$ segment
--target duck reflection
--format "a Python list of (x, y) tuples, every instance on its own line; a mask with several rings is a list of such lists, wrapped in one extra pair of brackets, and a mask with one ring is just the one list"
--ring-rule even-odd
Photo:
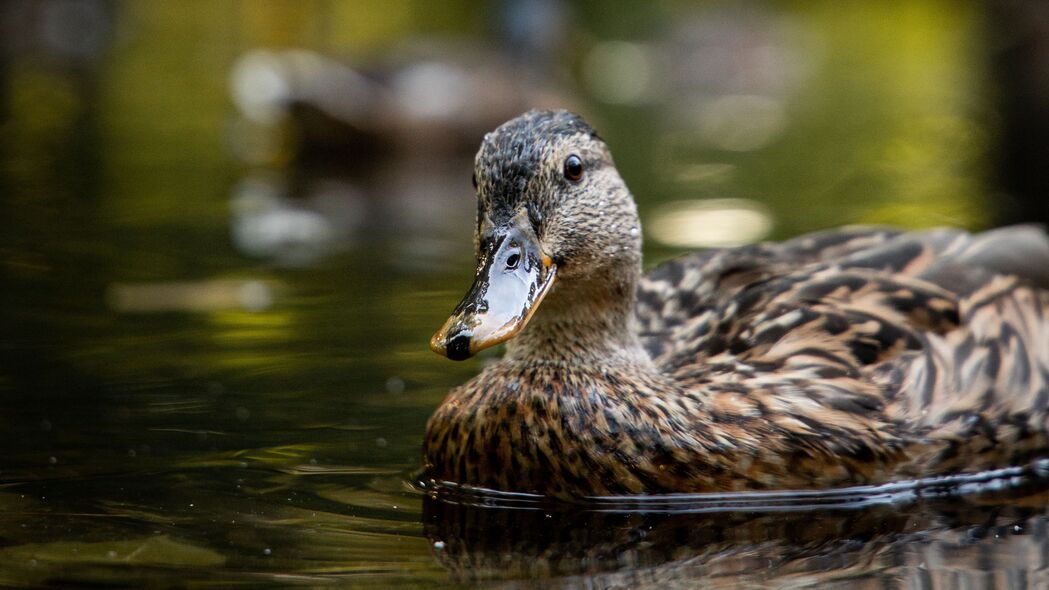
[(1042, 587), (1048, 581), (1047, 492), (1011, 492), (1008, 500), (986, 496), (973, 500), (939, 500), (903, 506), (890, 504), (861, 509), (782, 511), (719, 510), (684, 512), (603, 511), (598, 507), (532, 504), (528, 502), (494, 502), (481, 498), (450, 500), (437, 495), (424, 500), (425, 532), (432, 544), (434, 556), (458, 582), (502, 588), (629, 588), (758, 587), (940, 588), (973, 587), (1017, 588)]

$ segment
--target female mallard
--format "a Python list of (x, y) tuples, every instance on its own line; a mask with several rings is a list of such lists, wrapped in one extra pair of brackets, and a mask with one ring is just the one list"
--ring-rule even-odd
[(474, 164), (478, 204), (475, 246), (479, 265), (474, 285), (430, 343), (435, 351), (456, 361), (508, 340), (505, 357), (450, 393), (429, 421), (424, 447), (428, 478), (482, 487), (572, 497), (596, 495), (821, 487), (988, 468), (1030, 460), (1049, 448), (1049, 240), (1037, 227), (1015, 227), (974, 235), (955, 230), (906, 233), (885, 229), (848, 229), (804, 236), (788, 242), (702, 252), (663, 265), (642, 276), (640, 223), (632, 196), (616, 170), (607, 146), (581, 118), (567, 112), (532, 111), (508, 122), (485, 137)]

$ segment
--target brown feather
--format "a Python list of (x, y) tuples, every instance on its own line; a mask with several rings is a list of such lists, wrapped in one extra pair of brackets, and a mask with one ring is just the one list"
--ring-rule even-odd
[[(539, 138), (527, 161), (501, 162), (522, 156), (499, 152), (502, 133), (525, 137), (537, 119), (572, 115), (533, 113), (494, 132), (479, 152), (477, 165), (513, 170), (536, 169), (514, 202), (533, 202), (545, 220), (539, 234), (564, 273), (525, 329), (509, 343), (506, 357), (452, 392), (431, 418), (424, 446), (427, 472), (435, 479), (504, 490), (531, 491), (562, 497), (621, 494), (836, 486), (1002, 466), (1049, 453), (1049, 292), (1039, 286), (1049, 273), (1049, 237), (1027, 226), (973, 235), (955, 229), (908, 233), (882, 228), (851, 228), (808, 235), (780, 244), (763, 244), (698, 253), (664, 264), (642, 277), (636, 233), (624, 234), (626, 228), (639, 227), (633, 202), (601, 140), (589, 132)], [(608, 158), (591, 171), (594, 189), (563, 204), (554, 178), (561, 156), (574, 150)], [(494, 174), (478, 169), (482, 209), (500, 194), (483, 182)]]

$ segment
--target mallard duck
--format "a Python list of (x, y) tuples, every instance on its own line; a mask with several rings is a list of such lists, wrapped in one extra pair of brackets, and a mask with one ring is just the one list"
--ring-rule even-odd
[(640, 221), (632, 195), (616, 169), (607, 145), (581, 117), (564, 111), (530, 111), (486, 135), (476, 157), (474, 174), (478, 203), (474, 240), (478, 263), (474, 285), (429, 343), (434, 351), (456, 361), (506, 341), (505, 356), (450, 393), (429, 420), (424, 443), (425, 473), (434, 481), (568, 498), (592, 496), (772, 489), (811, 489), (984, 469), (1027, 461), (1049, 451), (1049, 238), (1036, 226), (1016, 226), (974, 235), (951, 228), (912, 233), (882, 228), (851, 228), (806, 235), (787, 242), (698, 252), (642, 273)]

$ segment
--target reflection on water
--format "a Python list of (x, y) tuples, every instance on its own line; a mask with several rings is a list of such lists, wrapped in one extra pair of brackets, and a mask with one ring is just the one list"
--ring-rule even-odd
[(128, 313), (143, 313), (163, 311), (208, 311), (239, 308), (251, 311), (263, 311), (273, 303), (273, 287), (263, 282), (255, 281), (212, 280), (195, 283), (130, 284), (115, 283), (110, 286), (108, 297), (110, 307), (117, 312)]
[(603, 512), (551, 507), (544, 510), (516, 510), (429, 501), (425, 504), (426, 530), (438, 559), (461, 582), (486, 582), (493, 587), (612, 588), (769, 587), (951, 588), (983, 585), (988, 579), (1004, 580), (1000, 587), (1035, 588), (1049, 582), (1046, 498), (1044, 494), (1024, 498), (1016, 496), (1007, 503), (927, 503), (916, 506), (885, 506), (867, 509), (769, 513), (758, 510), (687, 513), (673, 512)]
[(1004, 568), (1013, 588), (1049, 580), (1047, 544), (1049, 460), (1026, 466), (973, 474), (822, 491), (683, 494), (596, 498), (574, 505), (551, 502), (533, 494), (507, 493), (444, 484), (431, 486), (424, 505), (425, 530), (439, 560), (460, 582), (491, 582), (497, 587), (530, 587), (537, 579), (550, 588), (681, 588), (702, 584), (821, 587), (860, 583), (879, 588), (951, 588), (961, 580), (976, 581), (988, 573), (981, 568), (998, 561), (972, 563), (971, 557), (1014, 554), (1040, 556), (1029, 563), (1021, 560)]
[(9, 0), (0, 4), (0, 327), (0, 426), (5, 444), (0, 467), (0, 585), (163, 585), (230, 582), (250, 586), (444, 587), (472, 581), (501, 587), (550, 587), (841, 586), (930, 588), (1046, 586), (1046, 499), (1037, 493), (817, 511), (677, 514), (645, 508), (614, 513), (550, 506), (528, 511), (434, 500), (411, 486), (426, 418), (449, 388), (468, 379), (486, 359), (455, 365), (428, 352), (427, 341), (472, 275), (470, 161), (481, 134), (527, 107), (553, 104), (584, 109), (608, 140), (642, 210), (651, 262), (695, 245), (744, 241), (852, 222), (979, 225), (988, 219), (980, 170), (989, 129), (976, 116), (985, 93), (971, 49), (981, 18), (971, 6), (933, 0), (896, 4), (818, 2), (790, 8), (760, 1), (741, 8), (639, 4), (610, 12), (604, 4), (500, 1), (494, 19), (466, 3), (132, 3), (85, 0)]

